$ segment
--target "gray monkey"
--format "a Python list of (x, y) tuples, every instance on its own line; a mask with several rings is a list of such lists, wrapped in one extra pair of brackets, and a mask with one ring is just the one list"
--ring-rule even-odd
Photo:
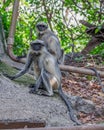
[(61, 49), (60, 43), (58, 38), (52, 31), (48, 29), (48, 25), (47, 24), (43, 22), (40, 22), (36, 24), (36, 28), (38, 33), (38, 39), (39, 39), (45, 42), (47, 50), (57, 59), (58, 64), (63, 64), (64, 60), (64, 51), (65, 50)]

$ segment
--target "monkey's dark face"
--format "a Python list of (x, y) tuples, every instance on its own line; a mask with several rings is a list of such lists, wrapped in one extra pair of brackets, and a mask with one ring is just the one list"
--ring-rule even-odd
[(38, 43), (35, 43), (31, 44), (31, 46), (34, 51), (38, 51), (41, 50), (42, 46), (43, 48), (43, 45)]
[(48, 29), (48, 26), (45, 24), (38, 24), (36, 25), (37, 29), (41, 32), (44, 31)]
[(40, 54), (42, 50), (45, 45), (43, 41), (39, 40), (37, 40), (32, 42), (31, 41), (30, 45), (33, 53), (37, 55), (39, 55)]

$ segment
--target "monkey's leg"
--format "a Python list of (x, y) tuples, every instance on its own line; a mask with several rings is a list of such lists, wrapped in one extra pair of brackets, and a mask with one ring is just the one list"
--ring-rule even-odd
[(58, 64), (62, 64), (63, 65), (64, 64), (65, 54), (64, 56), (64, 51), (65, 50), (61, 49), (61, 54), (58, 60)]
[(49, 74), (45, 71), (43, 71), (42, 76), (42, 80), (44, 87), (45, 88), (41, 90), (40, 89), (38, 93), (41, 95), (50, 96), (54, 95), (53, 94), (53, 89), (51, 85), (50, 86), (50, 81), (49, 80), (50, 74)]
[(35, 84), (33, 84), (30, 86), (29, 87), (31, 88), (29, 92), (30, 93), (37, 93), (37, 92), (39, 88), (42, 84), (42, 79), (41, 74)]
[(58, 89), (59, 93), (61, 97), (64, 101), (68, 109), (70, 118), (73, 122), (75, 122), (76, 125), (81, 125), (81, 124), (78, 120), (75, 114), (74, 113), (71, 102), (69, 101), (71, 100), (68, 100), (64, 93), (63, 93), (61, 85), (60, 86)]
[(29, 92), (32, 93), (36, 93), (41, 86), (42, 84), (42, 78), (43, 70), (42, 68), (40, 75), (37, 80), (36, 83), (29, 86), (31, 89)]
[[(40, 95), (51, 96), (53, 95), (53, 90), (51, 85), (50, 84), (49, 80), (50, 74), (49, 74), (43, 69), (42, 68), (41, 73), (37, 81), (36, 82), (36, 83), (32, 89), (31, 88), (30, 93), (36, 93)], [(43, 85), (43, 89), (39, 89), (41, 85)]]

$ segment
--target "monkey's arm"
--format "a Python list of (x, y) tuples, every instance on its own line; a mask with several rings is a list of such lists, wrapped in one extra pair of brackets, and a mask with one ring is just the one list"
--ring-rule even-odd
[(7, 74), (4, 73), (4, 77), (5, 76), (11, 79), (12, 80), (13, 80), (25, 74), (28, 70), (32, 62), (32, 57), (33, 57), (31, 53), (29, 53), (27, 57), (27, 60), (25, 65), (23, 69), (15, 75), (11, 76)]

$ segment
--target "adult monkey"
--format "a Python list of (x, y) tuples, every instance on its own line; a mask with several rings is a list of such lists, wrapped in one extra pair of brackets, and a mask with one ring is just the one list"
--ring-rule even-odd
[(48, 25), (47, 24), (43, 22), (40, 22), (36, 24), (36, 28), (38, 33), (38, 39), (39, 39), (45, 42), (47, 50), (55, 57), (56, 57), (58, 64), (63, 64), (64, 60), (64, 53), (63, 49), (61, 49), (60, 43), (58, 38), (52, 31), (48, 29)]
[(34, 69), (37, 79), (36, 83), (31, 87), (30, 93), (36, 93), (40, 95), (52, 96), (53, 94), (53, 90), (58, 90), (59, 94), (66, 104), (68, 108), (70, 117), (72, 121), (73, 121), (78, 125), (80, 124), (76, 117), (75, 116), (73, 110), (71, 106), (71, 102), (67, 99), (62, 90), (61, 83), (61, 74), (60, 70), (58, 66), (57, 60), (55, 59), (53, 55), (50, 54), (47, 50), (45, 46), (44, 41), (38, 40), (37, 40), (30, 43), (30, 49), (28, 54), (26, 63), (24, 68), (19, 72), (15, 75), (14, 76), (10, 76), (6, 74), (4, 74), (4, 75), (13, 80), (21, 76), (26, 73), (33, 61), (34, 67)]

